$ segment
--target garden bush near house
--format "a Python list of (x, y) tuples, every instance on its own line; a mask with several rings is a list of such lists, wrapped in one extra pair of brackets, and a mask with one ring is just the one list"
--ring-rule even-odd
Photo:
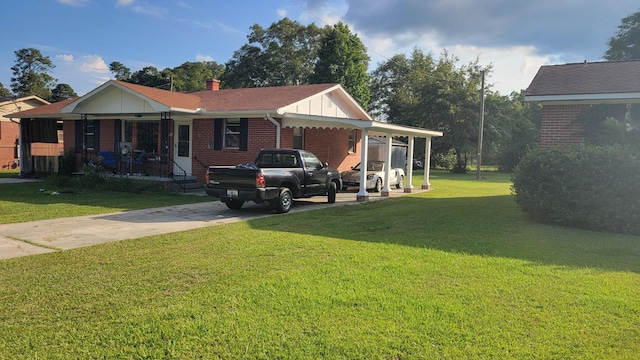
[(516, 202), (529, 217), (540, 222), (600, 231), (634, 234), (640, 234), (640, 158), (627, 147), (617, 146), (592, 147), (588, 146), (571, 146), (573, 147), (535, 150), (526, 155), (514, 171), (512, 189), (516, 195)]

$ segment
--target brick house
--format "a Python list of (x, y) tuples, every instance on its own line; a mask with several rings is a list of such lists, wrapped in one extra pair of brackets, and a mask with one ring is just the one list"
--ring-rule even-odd
[[(11, 114), (49, 104), (47, 101), (42, 99), (37, 96), (32, 95), (18, 98), (14, 97), (0, 98), (0, 169), (14, 169), (19, 167), (18, 154), (20, 149), (19, 138), (19, 121), (10, 117)], [(61, 143), (56, 145), (37, 143), (33, 144), (35, 156), (42, 156), (57, 155), (62, 147)]]
[(542, 66), (525, 92), (525, 100), (542, 103), (542, 117), (540, 133), (540, 148), (576, 144), (584, 143), (584, 128), (575, 121), (580, 113), (593, 105), (602, 104), (627, 104), (640, 103), (640, 61), (618, 61), (585, 63)]
[[(339, 84), (324, 84), (219, 90), (219, 81), (211, 80), (207, 82), (207, 90), (188, 93), (177, 93), (114, 80), (110, 80), (81, 97), (13, 114), (24, 121), (38, 122), (59, 121), (63, 122), (65, 151), (75, 154), (78, 165), (88, 161), (103, 161), (108, 157), (116, 173), (162, 176), (192, 175), (203, 183), (206, 169), (211, 165), (224, 166), (253, 161), (259, 149), (268, 147), (285, 148), (301, 148), (314, 153), (323, 161), (340, 170), (346, 170), (359, 162), (366, 163), (368, 135), (385, 136), (388, 140), (390, 150), (392, 136), (407, 136), (412, 150), (415, 137), (427, 138), (426, 154), (430, 153), (431, 138), (442, 136), (441, 132), (374, 121)], [(408, 176), (405, 191), (411, 191), (411, 182)], [(429, 187), (427, 170), (423, 187)], [(366, 197), (364, 189), (358, 194)]]

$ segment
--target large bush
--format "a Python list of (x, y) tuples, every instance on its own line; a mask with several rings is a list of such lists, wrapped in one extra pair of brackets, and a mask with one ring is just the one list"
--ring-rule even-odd
[(542, 222), (601, 231), (640, 234), (640, 162), (638, 156), (625, 147), (617, 146), (596, 147), (582, 146), (541, 150), (534, 150), (525, 156), (515, 170), (513, 176), (513, 190), (516, 195), (516, 200), (521, 209), (533, 219)]

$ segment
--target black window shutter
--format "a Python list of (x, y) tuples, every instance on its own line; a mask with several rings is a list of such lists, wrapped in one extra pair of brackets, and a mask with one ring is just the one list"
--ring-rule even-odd
[(94, 148), (96, 152), (100, 150), (100, 120), (94, 120), (93, 125), (94, 123)]
[(240, 121), (240, 133), (239, 150), (242, 151), (247, 151), (248, 149), (248, 119), (246, 118), (241, 118)]
[(121, 134), (122, 136), (122, 121), (121, 119), (117, 119), (115, 120), (114, 121), (114, 142), (113, 149), (118, 149), (118, 145), (122, 140)]
[(224, 140), (223, 137), (223, 133), (224, 119), (214, 119), (214, 138), (213, 140), (214, 144), (213, 149), (216, 150), (221, 150), (222, 148), (222, 144)]

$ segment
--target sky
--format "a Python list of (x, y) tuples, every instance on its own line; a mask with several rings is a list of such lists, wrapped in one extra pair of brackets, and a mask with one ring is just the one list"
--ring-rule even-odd
[(26, 48), (36, 48), (56, 65), (50, 73), (60, 83), (67, 83), (81, 96), (113, 77), (107, 66), (115, 60), (136, 71), (146, 66), (154, 66), (159, 70), (176, 67), (188, 61), (215, 61), (223, 65), (232, 58), (234, 52), (246, 43), (252, 25), (257, 24), (265, 28), (285, 17), (307, 25), (311, 23), (322, 26), (343, 22), (364, 42), (371, 60), (370, 71), (397, 54), (410, 55), (415, 48), (438, 57), (445, 51), (459, 59), (459, 66), (479, 59), (480, 65), (494, 67), (487, 80), (491, 90), (505, 95), (527, 88), (541, 65), (601, 61), (609, 39), (614, 36), (623, 18), (640, 10), (640, 3), (635, 0), (386, 0), (75, 0), (4, 0), (0, 14), (3, 33), (0, 37), (0, 82), (9, 90), (16, 51)]

